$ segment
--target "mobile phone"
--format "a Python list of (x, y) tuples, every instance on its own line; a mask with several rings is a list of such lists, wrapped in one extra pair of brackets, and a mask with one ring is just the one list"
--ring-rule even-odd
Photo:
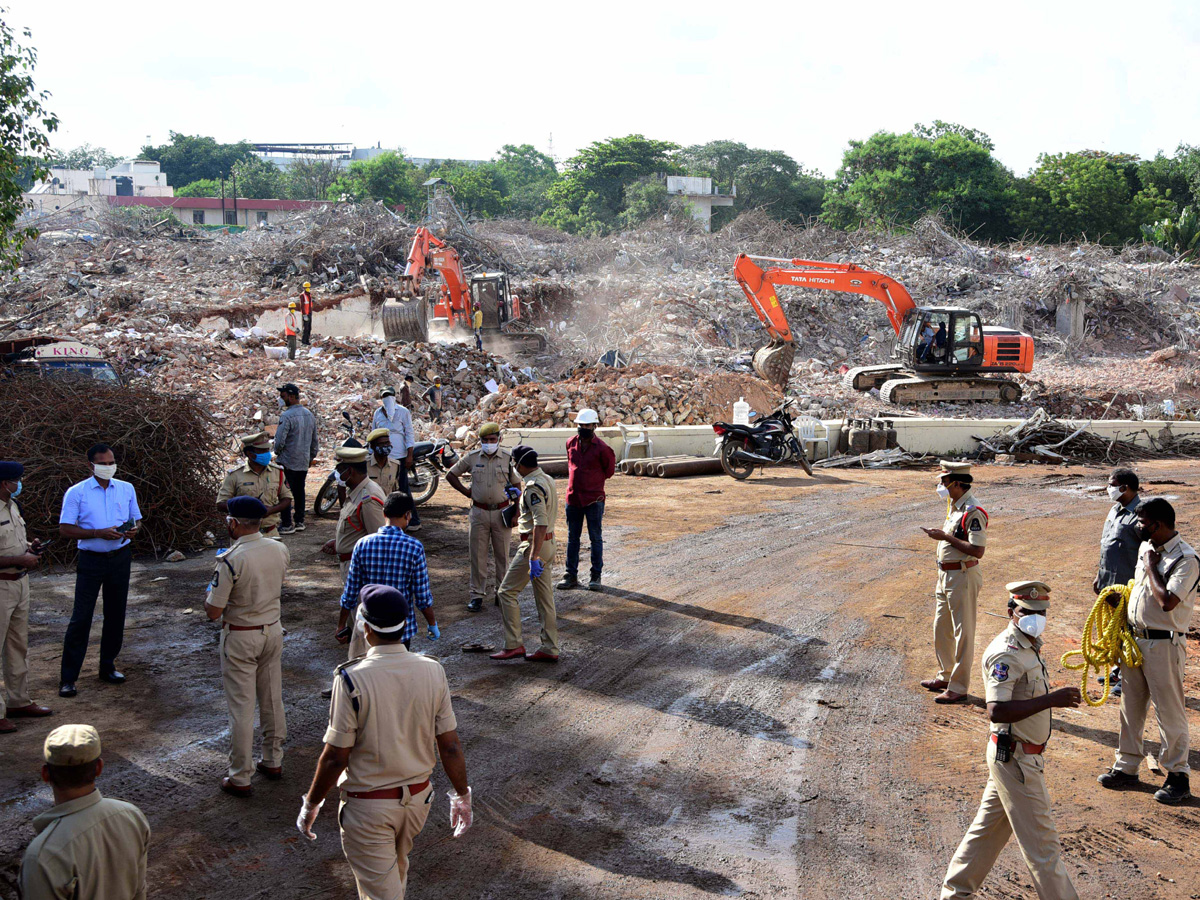
[(133, 528), (135, 523), (133, 519), (128, 520), (120, 526), (116, 529), (122, 533), (127, 532)]
[(349, 638), (351, 633), (351, 626), (347, 625), (347, 626), (338, 631), (335, 637), (339, 641), (345, 638)]

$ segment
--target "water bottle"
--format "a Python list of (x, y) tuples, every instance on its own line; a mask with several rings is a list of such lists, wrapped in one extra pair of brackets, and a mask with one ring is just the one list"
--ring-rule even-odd
[(1165, 399), (1162, 404), (1164, 416), (1167, 418), (1174, 418), (1176, 413), (1175, 402), (1171, 399)]
[(740, 397), (738, 401), (733, 404), (733, 417), (732, 424), (741, 425), (749, 425), (750, 405), (744, 399), (744, 397)]

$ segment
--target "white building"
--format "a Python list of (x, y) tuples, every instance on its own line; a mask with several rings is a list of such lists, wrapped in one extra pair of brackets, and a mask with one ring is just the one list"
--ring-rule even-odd
[(667, 176), (667, 194), (682, 197), (691, 205), (694, 220), (702, 223), (706, 232), (711, 230), (712, 207), (723, 207), (732, 206), (736, 197), (736, 185), (729, 194), (721, 194), (714, 188), (712, 179), (707, 177), (675, 176)]
[(52, 166), (46, 179), (34, 185), (28, 193), (35, 194), (86, 196), (172, 197), (174, 192), (163, 173), (158, 162), (145, 160), (126, 160), (110, 168), (100, 167), (89, 169), (70, 169), (60, 166)]

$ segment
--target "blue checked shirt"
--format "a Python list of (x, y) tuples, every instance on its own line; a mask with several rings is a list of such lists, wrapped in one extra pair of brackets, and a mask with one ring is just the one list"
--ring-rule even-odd
[(409, 640), (417, 634), (416, 610), (429, 608), (433, 603), (424, 548), (420, 541), (406, 534), (396, 526), (386, 525), (377, 532), (361, 539), (354, 546), (345, 588), (340, 603), (343, 609), (352, 610), (358, 603), (358, 595), (363, 586), (370, 584), (381, 584), (393, 587), (408, 599), (414, 607), (399, 640)]

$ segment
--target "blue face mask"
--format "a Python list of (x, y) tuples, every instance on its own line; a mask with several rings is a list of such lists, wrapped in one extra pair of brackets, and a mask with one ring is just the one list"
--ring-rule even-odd
[(21, 481), (17, 481), (17, 486), (15, 490), (9, 496), (14, 499), (20, 495), (23, 489), (23, 485)]
[(251, 459), (258, 465), (266, 466), (271, 462), (272, 456), (271, 452), (268, 451), (255, 454)]

